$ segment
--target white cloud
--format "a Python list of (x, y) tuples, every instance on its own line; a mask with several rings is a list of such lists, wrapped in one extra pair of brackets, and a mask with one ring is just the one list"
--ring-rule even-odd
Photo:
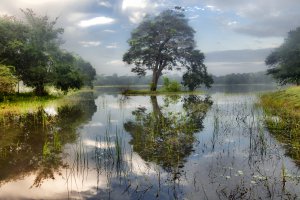
[(82, 19), (87, 17), (87, 14), (83, 13), (76, 12), (68, 14), (67, 19), (69, 22), (76, 22)]
[(103, 0), (105, 1), (103, 1), (99, 0), (98, 3), (98, 5), (109, 8), (112, 7), (111, 3), (108, 1)]
[(104, 32), (111, 33), (115, 33), (116, 31), (108, 29), (102, 31)]
[(231, 21), (227, 23), (228, 26), (232, 26), (237, 24), (239, 22), (235, 21)]
[(157, 1), (159, 0), (123, 0), (122, 2), (121, 9), (123, 12), (123, 13), (127, 14), (130, 21), (131, 22), (135, 24), (139, 23), (146, 15), (147, 13), (150, 14), (156, 13), (159, 9), (159, 8), (166, 7), (165, 1), (163, 0)]
[(105, 64), (114, 65), (119, 65), (117, 66), (121, 65), (124, 65), (124, 62), (121, 60), (113, 60), (109, 61)]
[(222, 10), (214, 6), (210, 5), (206, 5), (205, 7), (210, 10), (212, 11), (216, 11), (220, 12)]
[(108, 17), (96, 17), (94, 18), (80, 21), (78, 25), (81, 27), (88, 27), (98, 25), (102, 25), (111, 24), (115, 23), (116, 20), (112, 18)]
[(114, 49), (119, 47), (118, 46), (117, 43), (112, 43), (108, 45), (107, 44), (106, 48), (110, 49)]
[(101, 45), (101, 42), (99, 41), (80, 41), (79, 44), (80, 44), (84, 47), (96, 47)]
[(146, 16), (146, 13), (142, 11), (135, 11), (137, 12), (132, 12), (130, 16), (129, 15), (129, 20), (133, 23), (137, 24), (138, 23)]
[(143, 9), (147, 7), (148, 5), (148, 1), (146, 0), (123, 0), (122, 5), (122, 10), (125, 11), (123, 10), (134, 9)]
[(195, 15), (188, 18), (190, 19), (191, 20), (199, 18), (199, 15)]

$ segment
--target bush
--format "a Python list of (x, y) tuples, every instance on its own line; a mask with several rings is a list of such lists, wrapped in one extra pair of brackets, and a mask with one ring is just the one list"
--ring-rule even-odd
[(181, 91), (181, 87), (180, 83), (179, 83), (176, 81), (169, 80), (169, 78), (165, 77), (164, 76), (163, 83), (163, 90), (169, 92), (177, 92)]
[(3, 65), (0, 64), (0, 93), (5, 94), (9, 93), (13, 93), (15, 92), (15, 88), (17, 83), (17, 79), (13, 74), (13, 67), (11, 67)]

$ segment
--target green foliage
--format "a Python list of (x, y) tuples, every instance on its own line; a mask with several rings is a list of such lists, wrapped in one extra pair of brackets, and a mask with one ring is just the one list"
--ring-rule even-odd
[(268, 74), (271, 74), (280, 84), (294, 83), (298, 85), (300, 84), (300, 27), (299, 27), (295, 30), (293, 30), (288, 33), (288, 36), (283, 44), (272, 52), (266, 59), (265, 62), (269, 67), (270, 65), (270, 69), (268, 69)]
[(15, 87), (17, 82), (17, 78), (13, 75), (13, 68), (0, 64), (0, 95), (2, 93), (8, 94), (6, 93), (11, 93), (15, 92)]
[(158, 79), (162, 74), (162, 70), (171, 70), (176, 69), (178, 70), (190, 66), (189, 59), (189, 54), (193, 51), (195, 46), (194, 35), (195, 31), (188, 25), (188, 21), (187, 19), (181, 10), (168, 10), (161, 12), (158, 16), (150, 17), (151, 16), (146, 17), (136, 29), (131, 32), (131, 37), (128, 41), (130, 48), (123, 56), (123, 61), (136, 66), (132, 68), (132, 72), (136, 73), (140, 76), (145, 76), (147, 69), (153, 72), (151, 91), (156, 91)]
[(80, 89), (83, 84), (83, 79), (81, 74), (80, 73), (79, 69), (78, 69), (74, 67), (77, 62), (77, 59), (71, 54), (67, 52), (60, 52), (56, 57), (53, 75), (54, 85), (58, 88), (65, 92), (66, 92), (70, 89)]
[(211, 87), (212, 82), (213, 84), (213, 79), (211, 75), (208, 75), (206, 68), (207, 67), (203, 64), (204, 60), (204, 54), (202, 53), (198, 50), (193, 50), (189, 56), (188, 59), (189, 65), (187, 66), (187, 70), (183, 75), (183, 85), (189, 89), (191, 91), (195, 90), (195, 89), (203, 84), (208, 88)]
[(84, 85), (88, 86), (93, 87), (93, 80), (95, 79), (96, 73), (96, 72), (92, 65), (88, 62), (87, 62), (81, 58), (80, 57), (76, 57), (76, 59), (74, 65), (77, 70), (78, 70), (81, 75), (81, 79), (82, 79)]
[(177, 92), (181, 91), (181, 85), (176, 81), (169, 80), (169, 78), (165, 77), (163, 79), (163, 86), (162, 90), (164, 91), (171, 92)]
[(84, 83), (91, 86), (95, 75), (95, 69), (88, 63), (79, 57), (61, 50), (60, 47), (62, 43), (61, 36), (63, 29), (56, 27), (57, 19), (52, 20), (47, 16), (38, 16), (31, 9), (22, 10), (25, 17), (24, 22), (16, 20), (14, 17), (0, 17), (0, 29), (1, 33), (0, 40), (0, 60), (2, 64), (15, 66), (16, 74), (19, 79), (23, 81), (26, 85), (34, 88), (36, 94), (40, 96), (46, 94), (45, 85), (54, 85), (64, 91), (75, 88), (80, 88)]

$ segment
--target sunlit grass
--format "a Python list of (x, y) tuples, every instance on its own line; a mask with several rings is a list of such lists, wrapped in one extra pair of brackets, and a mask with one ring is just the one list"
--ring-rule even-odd
[(288, 115), (292, 117), (300, 117), (300, 87), (291, 87), (284, 90), (282, 90), (270, 93), (267, 93), (261, 96), (261, 103), (266, 111), (272, 113), (277, 113), (283, 115)]
[(32, 112), (36, 111), (39, 107), (44, 107), (55, 100), (56, 100), (62, 97), (60, 96), (55, 96), (51, 95), (39, 97), (36, 96), (31, 93), (23, 93), (19, 94), (11, 95), (4, 97), (2, 102), (0, 102), (0, 115), (11, 114), (19, 114), (28, 112)]
[(285, 144), (287, 150), (287, 154), (291, 156), (300, 165), (300, 87), (291, 87), (286, 89), (270, 93), (267, 93), (261, 96), (261, 100), (260, 102), (264, 110), (265, 114), (265, 123), (268, 129), (276, 138), (276, 139)]
[(61, 105), (63, 105), (71, 100), (72, 101), (76, 101), (78, 98), (75, 96), (79, 93), (84, 92), (89, 92), (92, 90), (88, 89), (76, 90), (68, 92), (68, 94), (64, 94), (59, 91), (56, 90), (56, 91), (50, 88), (51, 93), (49, 95), (43, 96), (37, 96), (32, 92), (21, 93), (17, 94), (6, 95), (1, 96), (0, 103), (0, 116), (6, 115), (21, 114), (27, 113), (30, 112), (36, 112), (39, 108), (44, 107), (44, 108), (48, 107), (55, 108)]

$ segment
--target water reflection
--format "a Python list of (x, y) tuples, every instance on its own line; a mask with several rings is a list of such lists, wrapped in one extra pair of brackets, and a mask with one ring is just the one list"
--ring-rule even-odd
[(183, 110), (179, 112), (171, 111), (170, 107), (172, 107), (181, 99), (177, 97), (166, 97), (164, 100), (164, 106), (159, 106), (156, 96), (151, 96), (150, 100), (152, 107), (151, 111), (144, 107), (139, 107), (132, 112), (133, 119), (124, 123), (124, 129), (131, 134), (132, 138), (130, 142), (133, 146), (133, 150), (139, 154), (146, 162), (153, 162), (163, 167), (165, 170), (173, 175), (172, 179), (175, 180), (181, 175), (181, 168), (183, 168), (186, 161), (186, 157), (190, 155), (193, 150), (193, 145), (196, 139), (194, 133), (203, 130), (203, 120), (208, 110), (212, 104), (212, 102), (208, 97), (204, 98), (192, 95), (182, 98)]
[[(8, 117), (1, 121), (0, 138), (1, 151), (0, 165), (1, 199), (158, 199), (295, 199), (300, 195), (299, 186), (300, 182), (299, 169), (290, 158), (284, 155), (284, 150), (263, 126), (263, 112), (255, 105), (256, 95), (248, 94), (225, 95), (220, 93), (213, 94), (211, 99), (201, 96), (159, 96), (155, 97), (143, 96), (126, 97), (118, 95), (100, 95), (94, 100), (93, 94), (86, 93), (82, 99), (69, 101), (58, 109), (42, 108), (37, 112)], [(18, 188), (18, 194), (14, 191)]]
[[(39, 187), (45, 179), (54, 179), (54, 174), (57, 173), (59, 174), (63, 168), (67, 167), (61, 154), (63, 146), (68, 143), (73, 143), (77, 140), (78, 136), (77, 130), (80, 125), (85, 123), (91, 119), (91, 117), (97, 109), (93, 98), (86, 98), (82, 101), (70, 102), (66, 105), (60, 107), (54, 112), (49, 112), (49, 109), (41, 107), (35, 112), (17, 115), (11, 115), (2, 117), (0, 123), (0, 185), (7, 182), (24, 178), (34, 172), (36, 175), (31, 187)], [(92, 96), (92, 94), (85, 93), (85, 96)]]

